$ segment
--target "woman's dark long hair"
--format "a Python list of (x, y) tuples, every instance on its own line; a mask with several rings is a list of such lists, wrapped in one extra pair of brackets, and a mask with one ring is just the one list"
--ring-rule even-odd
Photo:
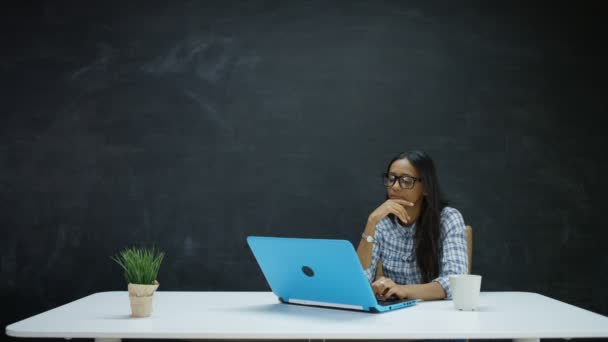
[(406, 159), (415, 167), (418, 172), (422, 182), (426, 196), (423, 197), (420, 214), (416, 222), (416, 231), (414, 237), (414, 245), (417, 263), (419, 269), (421, 273), (423, 282), (427, 283), (438, 277), (439, 273), (439, 259), (441, 251), (441, 240), (440, 214), (443, 209), (449, 204), (441, 191), (434, 164), (429, 155), (422, 151), (416, 150), (400, 153), (389, 162), (387, 169), (387, 174), (394, 161)]

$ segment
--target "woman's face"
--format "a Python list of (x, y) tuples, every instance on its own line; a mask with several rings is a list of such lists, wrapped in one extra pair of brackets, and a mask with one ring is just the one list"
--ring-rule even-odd
[[(387, 194), (390, 199), (404, 199), (413, 203), (417, 206), (422, 199), (424, 190), (423, 185), (420, 181), (415, 181), (413, 189), (402, 189), (398, 180), (393, 185), (387, 188)], [(420, 177), (417, 171), (407, 159), (400, 159), (392, 163), (389, 169), (389, 175), (393, 175), (399, 177), (407, 175), (417, 178), (421, 178)]]

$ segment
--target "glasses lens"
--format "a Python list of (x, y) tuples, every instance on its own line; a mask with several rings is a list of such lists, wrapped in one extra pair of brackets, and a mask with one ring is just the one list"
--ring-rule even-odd
[(411, 189), (414, 185), (414, 180), (412, 177), (404, 176), (399, 179), (400, 185), (402, 188), (407, 189)]
[(386, 186), (391, 186), (395, 183), (396, 179), (395, 175), (383, 174), (383, 184)]

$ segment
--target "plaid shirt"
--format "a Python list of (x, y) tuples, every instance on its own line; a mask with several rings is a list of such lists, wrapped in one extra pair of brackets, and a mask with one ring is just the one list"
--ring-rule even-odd
[[(374, 279), (378, 261), (382, 261), (382, 269), (384, 276), (391, 279), (398, 284), (422, 284), (422, 277), (417, 266), (414, 248), (414, 234), (416, 227), (415, 223), (410, 227), (401, 226), (398, 222), (393, 221), (387, 215), (376, 225), (374, 237), (375, 241), (372, 249), (371, 266), (364, 270), (371, 284)], [(464, 220), (460, 212), (452, 207), (445, 207), (440, 214), (441, 233), (440, 266), (439, 277), (433, 280), (441, 285), (447, 294), (446, 299), (450, 299), (452, 294), (449, 284), (448, 275), (468, 273), (468, 259)]]

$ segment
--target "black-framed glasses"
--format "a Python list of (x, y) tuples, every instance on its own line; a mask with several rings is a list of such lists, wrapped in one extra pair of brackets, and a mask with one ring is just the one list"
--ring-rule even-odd
[(388, 187), (392, 187), (398, 180), (399, 186), (403, 189), (412, 189), (415, 185), (416, 181), (422, 182), (422, 179), (405, 174), (400, 176), (390, 173), (382, 173), (383, 184)]

